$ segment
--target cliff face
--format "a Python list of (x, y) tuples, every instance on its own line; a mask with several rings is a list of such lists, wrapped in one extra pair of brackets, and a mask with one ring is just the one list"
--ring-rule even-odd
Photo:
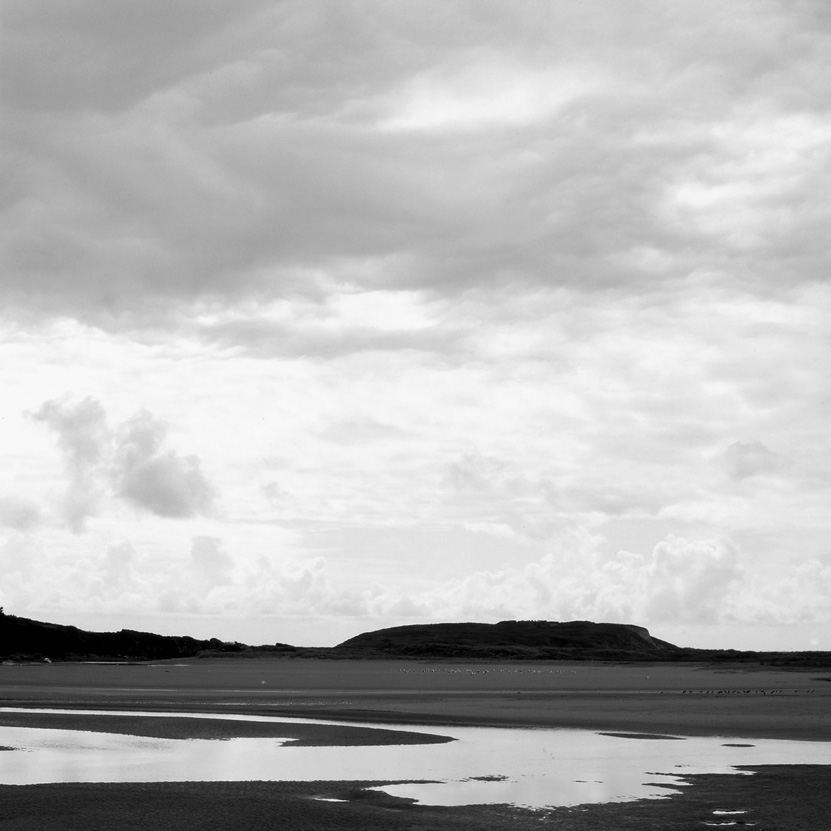
[(402, 656), (551, 658), (596, 659), (644, 659), (669, 658), (681, 650), (673, 645), (652, 637), (646, 628), (624, 624), (596, 623), (585, 621), (560, 622), (540, 621), (504, 621), (494, 624), (472, 623), (446, 623), (395, 627), (361, 634), (338, 645), (338, 649), (362, 649)]

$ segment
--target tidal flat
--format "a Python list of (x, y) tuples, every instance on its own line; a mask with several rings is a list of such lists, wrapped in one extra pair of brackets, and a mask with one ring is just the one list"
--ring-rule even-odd
[[(295, 660), (258, 657), (115, 665), (89, 664), (13, 665), (0, 667), (0, 707), (29, 710), (0, 713), (0, 725), (105, 732), (170, 739), (222, 740), (237, 736), (280, 736), (308, 746), (342, 746), (357, 754), (367, 753), (368, 745), (443, 742), (441, 727), (568, 728), (621, 734), (625, 737), (722, 737), (725, 744), (753, 744), (753, 739), (831, 742), (831, 671), (784, 671), (757, 665), (546, 663), (473, 663), (399, 661)], [(189, 828), (453, 828), (554, 827), (564, 829), (679, 829), (731, 823), (778, 829), (821, 828), (818, 817), (831, 815), (831, 765), (767, 764), (742, 766), (753, 775), (714, 773), (685, 774), (683, 788), (668, 789), (666, 798), (555, 807), (533, 811), (508, 805), (436, 806), (375, 790), (395, 777), (351, 781), (281, 782), (82, 782), (0, 786), (0, 816), (6, 829), (117, 827), (170, 829)], [(303, 723), (292, 733), (270, 721), (161, 717), (161, 713), (240, 714), (337, 721), (334, 726)], [(156, 712), (158, 717), (106, 714), (113, 710)], [(33, 712), (43, 708), (77, 711), (69, 714)], [(395, 725), (418, 725), (418, 730), (396, 729)]]

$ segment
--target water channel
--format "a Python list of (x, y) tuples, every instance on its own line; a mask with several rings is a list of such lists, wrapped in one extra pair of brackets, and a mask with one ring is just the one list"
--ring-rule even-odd
[[(449, 743), (365, 746), (289, 746), (278, 738), (164, 739), (74, 730), (0, 726), (0, 767), (0, 785), (69, 782), (225, 781), (300, 781), (333, 780), (408, 782), (384, 787), (385, 792), (434, 805), (450, 805), (506, 803), (532, 808), (664, 797), (683, 785), (679, 776), (692, 773), (736, 773), (735, 765), (796, 764), (831, 764), (831, 743), (778, 740), (612, 734), (570, 729), (436, 728), (384, 724), (384, 728), (412, 732), (440, 733), (455, 739)], [(169, 713), (165, 716), (329, 725), (339, 722), (222, 714)], [(0, 708), (0, 712), (79, 712), (73, 711)], [(152, 715), (146, 713), (106, 711), (100, 715)], [(353, 726), (377, 728), (381, 725), (349, 723)]]

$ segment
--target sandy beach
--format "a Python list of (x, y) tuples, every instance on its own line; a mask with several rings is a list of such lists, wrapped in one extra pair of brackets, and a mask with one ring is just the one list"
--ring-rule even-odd
[[(182, 739), (288, 735), (297, 743), (321, 746), (443, 741), (441, 725), (572, 727), (616, 731), (831, 741), (831, 672), (796, 672), (756, 666), (565, 664), (495, 664), (387, 661), (216, 660), (145, 665), (60, 664), (0, 667), (0, 707), (11, 707), (261, 714), (344, 720), (344, 726), (287, 725), (186, 718), (75, 714), (0, 713), (1, 725), (56, 727)], [(668, 799), (556, 809), (544, 813), (490, 806), (443, 808), (424, 806), (365, 790), (369, 783), (169, 783), (0, 786), (0, 817), (3, 829), (146, 828), (168, 829), (351, 828), (518, 828), (548, 826), (563, 829), (697, 829), (720, 806), (751, 806), (758, 828), (821, 829), (819, 817), (831, 815), (831, 767), (763, 767), (752, 776), (694, 776), (683, 792)], [(418, 733), (351, 726), (348, 721), (425, 725)]]

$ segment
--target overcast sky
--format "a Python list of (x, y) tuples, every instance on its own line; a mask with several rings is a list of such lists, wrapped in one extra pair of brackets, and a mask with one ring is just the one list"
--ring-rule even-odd
[(507, 1), (3, 0), (0, 4), (0, 177), (0, 604), (13, 614), (98, 629), (134, 628), (260, 643), (332, 644), (368, 628), (427, 621), (533, 619), (631, 622), (682, 645), (831, 650), (830, 324), (831, 5), (825, 0), (609, 0)]

